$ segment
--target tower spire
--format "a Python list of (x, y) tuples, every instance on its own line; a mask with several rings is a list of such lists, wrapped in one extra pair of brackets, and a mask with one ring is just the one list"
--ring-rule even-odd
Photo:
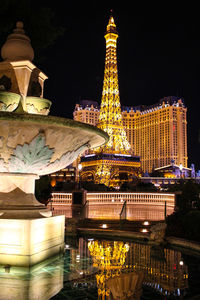
[(101, 151), (108, 153), (117, 153), (126, 154), (131, 152), (131, 147), (126, 136), (126, 133), (123, 127), (120, 101), (119, 90), (118, 78), (117, 61), (117, 41), (118, 35), (116, 25), (111, 11), (111, 13), (108, 24), (106, 28), (105, 38), (106, 42), (106, 52), (105, 63), (104, 76), (102, 96), (98, 127), (102, 129), (109, 134), (110, 138), (109, 142), (101, 148)]
[(110, 15), (109, 20), (106, 31), (106, 33), (113, 33), (117, 34), (117, 31), (116, 26), (114, 20), (113, 14), (113, 10), (111, 9), (110, 11)]

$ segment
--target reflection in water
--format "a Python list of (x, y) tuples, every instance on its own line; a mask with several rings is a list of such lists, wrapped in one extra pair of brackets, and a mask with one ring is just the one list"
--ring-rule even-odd
[(144, 276), (143, 272), (133, 272), (129, 273), (122, 273), (120, 276), (112, 278), (107, 281), (107, 286), (110, 290), (110, 298), (107, 299), (116, 299), (127, 300), (125, 299), (139, 300), (142, 294), (142, 284)]
[[(97, 277), (98, 294), (110, 296), (110, 292), (109, 290), (111, 282), (110, 278), (117, 276), (121, 276), (122, 279), (119, 278), (112, 281), (119, 285), (119, 280), (125, 285), (125, 281), (127, 286), (131, 280), (135, 281), (135, 285), (139, 291), (139, 283), (143, 279), (143, 285), (157, 290), (162, 294), (179, 296), (184, 293), (188, 285), (188, 274), (187, 267), (184, 263), (180, 252), (169, 249), (165, 249), (161, 247), (135, 243), (124, 244), (123, 242), (94, 241), (87, 244), (93, 259), (93, 266), (97, 266), (100, 272), (96, 277)], [(134, 294), (137, 299), (136, 294), (138, 295), (138, 291)], [(129, 274), (129, 275), (119, 275), (124, 274)], [(137, 280), (138, 281), (138, 285), (136, 285)]]
[(51, 298), (58, 293), (63, 287), (63, 268), (64, 258), (55, 259), (55, 258), (45, 263), (36, 265), (31, 271), (27, 271), (27, 269), (18, 267), (0, 267), (0, 299), (7, 300), (31, 300), (35, 299), (40, 300), (47, 300)]
[(109, 241), (88, 241), (88, 248), (93, 259), (93, 266), (99, 268), (99, 273), (96, 275), (99, 299), (104, 299), (110, 295), (110, 289), (106, 285), (106, 281), (111, 277), (119, 276), (123, 265), (125, 262), (126, 254), (129, 250), (129, 246), (127, 243), (125, 244), (121, 241), (107, 242)]
[(29, 300), (38, 299), (45, 300), (50, 299), (54, 300), (59, 299), (97, 299), (140, 299), (140, 295), (147, 290), (151, 292), (151, 295), (158, 292), (163, 295), (183, 295), (188, 286), (188, 268), (180, 252), (165, 248), (130, 242), (97, 240), (80, 238), (66, 241), (66, 252), (64, 256), (36, 266), (29, 272), (21, 268), (0, 267), (0, 299), (8, 300)]
[(87, 244), (93, 259), (93, 266), (98, 267), (99, 273), (96, 275), (98, 291), (99, 299), (109, 299), (110, 294), (115, 299), (125, 299), (131, 296), (135, 299), (139, 299), (141, 295), (141, 286), (142, 284), (157, 290), (162, 294), (169, 295), (171, 294), (179, 296), (187, 287), (187, 280), (188, 276), (186, 267), (182, 260), (180, 252), (176, 252), (172, 250), (163, 248), (135, 243), (124, 244), (123, 242), (91, 241)]
[(168, 249), (135, 243), (132, 243), (130, 249), (129, 257), (127, 257), (127, 261), (128, 267), (131, 270), (144, 271), (144, 280), (143, 284), (156, 290), (165, 295), (179, 295), (184, 292), (188, 285), (188, 269), (186, 265), (181, 263), (182, 262), (182, 257), (180, 252)]

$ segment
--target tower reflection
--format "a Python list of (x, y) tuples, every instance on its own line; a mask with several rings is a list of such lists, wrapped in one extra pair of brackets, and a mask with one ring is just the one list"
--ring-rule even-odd
[(88, 248), (93, 259), (93, 266), (99, 270), (96, 276), (98, 292), (98, 299), (128, 299), (128, 297), (138, 294), (139, 296), (138, 290), (141, 290), (141, 288), (143, 277), (143, 273), (141, 272), (138, 273), (134, 271), (127, 274), (121, 274), (122, 270), (128, 267), (125, 263), (127, 254), (129, 250), (129, 244), (121, 241), (88, 241)]
[[(93, 261), (93, 266), (97, 268), (98, 272), (96, 276), (98, 291), (99, 299), (115, 299), (114, 294), (118, 297), (121, 291), (121, 298), (130, 296), (132, 294), (133, 299), (138, 299), (139, 295), (141, 295), (141, 286), (153, 289), (164, 295), (170, 295), (179, 296), (185, 293), (188, 286), (188, 269), (183, 260), (181, 252), (175, 251), (171, 249), (167, 249), (157, 246), (151, 246), (146, 244), (117, 242), (118, 241), (96, 241), (88, 242), (88, 248)], [(113, 298), (109, 298), (111, 294)], [(133, 289), (135, 286), (135, 292)]]

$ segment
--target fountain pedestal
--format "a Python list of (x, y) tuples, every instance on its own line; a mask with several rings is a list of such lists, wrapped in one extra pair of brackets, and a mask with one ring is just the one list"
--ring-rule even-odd
[(39, 179), (37, 175), (29, 174), (19, 174), (5, 173), (0, 175), (0, 265), (10, 265), (28, 267), (59, 253), (62, 253), (64, 249), (64, 238), (65, 216), (56, 216), (52, 217), (52, 213), (42, 204), (38, 202), (34, 195), (35, 183), (35, 179)]
[(0, 264), (3, 265), (19, 266), (28, 267), (44, 260), (59, 253), (62, 253), (64, 249), (64, 236), (65, 216), (61, 215), (47, 218), (25, 219), (0, 219)]

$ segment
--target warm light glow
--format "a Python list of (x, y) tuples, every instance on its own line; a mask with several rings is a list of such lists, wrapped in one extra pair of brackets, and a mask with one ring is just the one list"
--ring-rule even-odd
[(82, 164), (78, 164), (78, 170), (81, 171), (82, 169)]
[(51, 186), (54, 187), (55, 187), (56, 183), (56, 179), (54, 177), (51, 181)]
[(149, 231), (145, 228), (144, 228), (140, 230), (142, 231), (140, 232), (146, 233)]
[(144, 221), (143, 225), (147, 226), (151, 224), (147, 221)]
[[(155, 105), (153, 109), (139, 110), (135, 112), (123, 112), (123, 120), (126, 125), (126, 131), (129, 132), (128, 126), (133, 126), (132, 134), (131, 135), (132, 141), (131, 145), (134, 149), (135, 154), (140, 156), (141, 158), (142, 169), (151, 173), (153, 168), (158, 168), (170, 165), (172, 160), (177, 167), (181, 163), (183, 167), (187, 167), (187, 121), (186, 117), (187, 109), (184, 105), (181, 99), (174, 103), (167, 104), (168, 99), (166, 99), (165, 104), (163, 101), (163, 105)], [(133, 117), (129, 116), (133, 113)]]
[(64, 250), (64, 230), (65, 216), (55, 216), (50, 218), (30, 219), (0, 219), (0, 261), (2, 265), (27, 266), (30, 264), (35, 264), (55, 254), (55, 252), (59, 245), (60, 252)]
[(110, 138), (109, 142), (104, 146), (95, 152), (102, 151), (105, 153), (121, 153), (127, 154), (131, 152), (131, 148), (129, 143), (127, 139), (126, 133), (123, 126), (121, 108), (119, 94), (118, 75), (117, 66), (117, 62), (116, 41), (118, 36), (116, 32), (113, 32), (116, 26), (114, 22), (114, 18), (111, 17), (108, 24), (107, 29), (107, 33), (111, 31), (114, 33), (105, 34), (106, 44), (106, 53), (103, 88), (102, 95), (101, 107), (99, 117), (99, 122), (97, 126), (109, 134)]
[(98, 295), (104, 297), (110, 295), (110, 290), (106, 286), (106, 280), (111, 277), (114, 277), (119, 275), (124, 264), (125, 263), (126, 255), (129, 250), (129, 243), (124, 244), (124, 242), (118, 241), (111, 242), (105, 241), (92, 241), (88, 243), (88, 248), (93, 259), (93, 266), (98, 268), (100, 272), (96, 276), (98, 291)]
[(108, 185), (109, 185), (110, 180), (111, 166), (109, 165), (104, 164), (100, 164), (97, 166), (96, 173), (96, 181), (103, 184)]
[[(8, 254), (12, 254), (14, 249), (15, 254), (20, 254), (20, 250), (21, 242), (22, 238), (23, 222), (16, 222), (13, 220), (1, 220), (0, 229), (0, 249), (2, 249), (1, 252)], [(14, 247), (15, 249), (12, 248)]]
[(107, 224), (102, 224), (102, 226), (101, 227), (105, 229), (106, 228), (108, 228)]

